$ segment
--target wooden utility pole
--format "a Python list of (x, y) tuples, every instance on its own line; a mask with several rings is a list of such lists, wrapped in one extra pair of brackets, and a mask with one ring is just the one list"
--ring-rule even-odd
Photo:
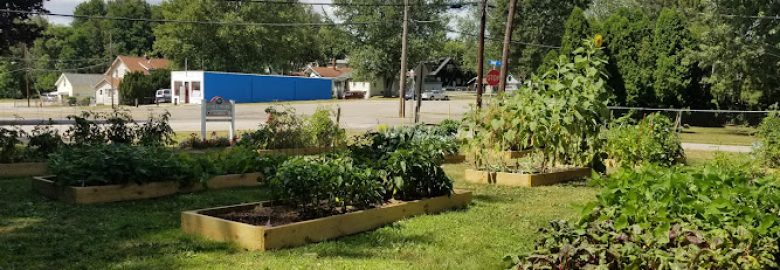
[(503, 49), (501, 63), (500, 73), (499, 92), (504, 92), (506, 89), (506, 82), (508, 73), (510, 46), (513, 29), (513, 20), (515, 15), (515, 11), (517, 3), (517, 0), (510, 0), (505, 30), (503, 45)]
[(30, 92), (29, 82), (30, 72), (31, 71), (29, 54), (27, 46), (25, 44), (24, 48), (24, 52), (25, 72), (25, 77), (26, 91), (27, 103), (28, 107), (31, 107)]
[(482, 107), (483, 82), (484, 70), (484, 50), (486, 15), (486, 10), (487, 0), (482, 0), (481, 5), (480, 30), (479, 34), (477, 62), (477, 76), (476, 85), (477, 97), (476, 104), (478, 109)]
[(399, 111), (399, 117), (404, 118), (406, 109), (405, 102), (406, 79), (407, 67), (407, 58), (408, 24), (409, 0), (404, 0), (404, 17), (403, 22), (402, 45), (400, 74), (399, 91), (400, 104)]

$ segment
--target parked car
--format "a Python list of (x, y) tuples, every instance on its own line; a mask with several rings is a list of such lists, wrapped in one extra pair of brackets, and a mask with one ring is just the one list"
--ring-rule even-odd
[(449, 98), (445, 92), (446, 91), (440, 90), (429, 90), (422, 93), (421, 96), (423, 100), (448, 100)]
[(156, 91), (155, 100), (156, 103), (168, 103), (172, 102), (172, 98), (171, 89), (161, 89)]
[(58, 98), (57, 93), (55, 92), (48, 92), (50, 93), (45, 93), (40, 96), (42, 102), (57, 102)]

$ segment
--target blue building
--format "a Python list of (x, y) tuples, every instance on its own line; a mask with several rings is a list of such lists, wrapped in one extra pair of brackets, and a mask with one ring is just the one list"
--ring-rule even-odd
[(172, 101), (179, 104), (200, 104), (204, 99), (208, 100), (215, 96), (220, 96), (228, 100), (233, 100), (238, 103), (308, 100), (331, 99), (333, 83), (331, 79), (288, 76), (232, 73), (205, 71), (172, 71), (171, 77)]

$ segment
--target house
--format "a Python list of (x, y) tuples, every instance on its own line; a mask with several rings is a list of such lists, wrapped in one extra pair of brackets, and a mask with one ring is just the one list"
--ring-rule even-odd
[(173, 102), (177, 104), (199, 104), (216, 96), (239, 103), (268, 102), (283, 101), (331, 99), (333, 91), (333, 83), (331, 79), (293, 76), (250, 74), (207, 71), (171, 71), (171, 85)]
[(93, 88), (95, 95), (96, 104), (112, 105), (119, 103), (119, 85), (126, 74), (134, 72), (142, 72), (146, 75), (150, 75), (151, 70), (166, 69), (170, 68), (170, 60), (159, 58), (123, 56), (118, 56), (112, 63), (103, 75), (103, 79), (94, 85)]
[(345, 93), (350, 90), (349, 85), (349, 81), (351, 81), (351, 77), (352, 69), (347, 67), (339, 67), (336, 65), (324, 67), (320, 67), (309, 65), (303, 72), (304, 76), (314, 78), (324, 78), (332, 80), (333, 97), (339, 98), (343, 98)]
[(65, 102), (69, 97), (73, 97), (80, 101), (86, 98), (94, 99), (94, 86), (104, 77), (100, 74), (87, 74), (63, 73), (55, 83), (57, 91), (54, 93), (58, 102)]

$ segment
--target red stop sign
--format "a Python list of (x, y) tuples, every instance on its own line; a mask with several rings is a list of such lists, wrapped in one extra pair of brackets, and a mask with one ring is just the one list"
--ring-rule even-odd
[(494, 69), (487, 73), (486, 80), (487, 80), (487, 84), (491, 86), (495, 86), (499, 84), (500, 80), (500, 73), (498, 70)]

